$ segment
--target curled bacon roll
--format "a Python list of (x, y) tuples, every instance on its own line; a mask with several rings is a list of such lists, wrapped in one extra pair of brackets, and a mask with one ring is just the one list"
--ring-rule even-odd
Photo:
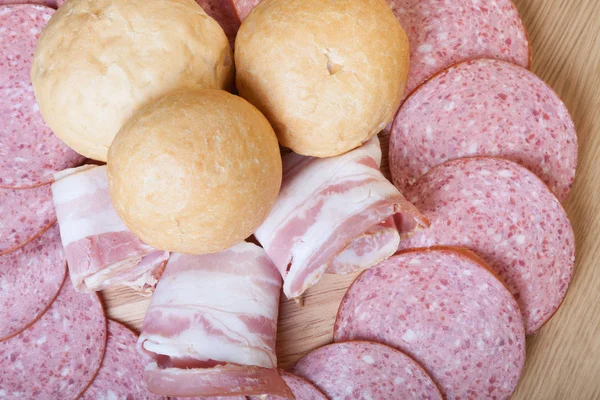
[(271, 213), (254, 234), (279, 270), (284, 280), (283, 290), (288, 298), (297, 298), (318, 281), (323, 273), (348, 273), (368, 268), (390, 257), (397, 250), (400, 239), (417, 229), (428, 226), (428, 222), (380, 172), (381, 150), (378, 139), (374, 137), (361, 147), (340, 156), (329, 158), (306, 157), (291, 153), (284, 155), (283, 162), (284, 173), (280, 195)]

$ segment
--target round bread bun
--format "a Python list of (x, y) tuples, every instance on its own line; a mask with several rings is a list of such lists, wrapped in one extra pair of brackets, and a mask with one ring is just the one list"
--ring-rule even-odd
[(275, 133), (264, 116), (253, 106), (242, 98), (220, 90), (175, 91), (139, 110), (118, 132), (109, 150), (107, 167), (109, 191), (116, 211), (131, 231), (148, 244), (159, 249), (191, 254), (213, 253), (226, 249), (250, 236), (269, 214), (277, 198), (282, 180), (282, 162)]
[(326, 157), (338, 155), (357, 147), (382, 130), (392, 119), (399, 105), (407, 79), (409, 66), (409, 43), (405, 33), (385, 0), (338, 0), (334, 1), (312, 0), (262, 0), (241, 24), (235, 43), (236, 83), (239, 93), (264, 113), (276, 131), (280, 143), (299, 154)]
[(192, 88), (224, 89), (233, 85), (233, 60), (227, 38), (218, 23), (208, 16), (194, 0), (69, 0), (57, 10), (40, 36), (32, 65), (31, 78), (42, 115), (55, 134), (78, 153), (95, 160), (106, 161), (108, 149), (116, 133), (138, 108), (176, 89)]

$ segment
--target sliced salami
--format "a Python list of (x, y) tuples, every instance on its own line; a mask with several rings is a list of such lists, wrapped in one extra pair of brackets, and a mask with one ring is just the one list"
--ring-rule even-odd
[[(304, 379), (298, 376), (288, 372), (281, 370), (279, 372), (297, 400), (327, 400), (327, 397), (311, 383)], [(272, 395), (268, 395), (262, 399), (262, 397), (250, 396), (248, 400), (284, 400), (286, 398)]]
[(549, 86), (528, 70), (506, 62), (486, 59), (470, 61), (453, 66), (425, 83), (406, 100), (395, 119), (390, 141), (390, 167), (395, 185), (402, 191), (433, 167), (448, 160), (469, 156), (498, 156), (520, 163), (535, 173), (564, 201), (574, 180), (577, 161), (577, 137), (574, 125), (565, 106)]
[(252, 10), (261, 0), (229, 0), (233, 3), (234, 10), (239, 20), (239, 21), (243, 21), (248, 15)]
[(4, 189), (0, 188), (0, 255), (6, 254), (23, 246), (40, 235), (55, 222), (55, 215), (50, 185), (46, 185), (35, 188), (23, 190), (9, 189)]
[(0, 105), (0, 188), (25, 188), (37, 186), (52, 181), (52, 174), (57, 171), (80, 164), (84, 159), (59, 140), (45, 123), (39, 111), (29, 76), (33, 55), (39, 34), (54, 12), (51, 8), (35, 5), (11, 5), (0, 7), (0, 97), (2, 101)]
[(0, 340), (4, 340), (21, 332), (38, 319), (42, 315), (55, 299), (64, 281), (66, 270), (66, 263), (57, 226), (53, 226), (39, 237), (20, 249), (0, 257), (0, 322)]
[(347, 292), (340, 306), (334, 330), (334, 340), (373, 340), (392, 346), (410, 355), (429, 372), (447, 399), (488, 398), (507, 399), (516, 388), (525, 360), (525, 336), (523, 322), (517, 303), (504, 285), (479, 258), (469, 251), (446, 248), (437, 248), (430, 250), (419, 250), (400, 253), (360, 275)]
[(440, 392), (431, 378), (418, 363), (404, 353), (382, 344), (363, 341), (355, 341), (328, 345), (314, 350), (299, 360), (293, 370), (294, 373), (305, 378), (319, 388), (329, 398), (339, 400), (370, 399), (417, 399), (421, 400), (432, 399), (442, 399)]
[(41, 32), (54, 12), (52, 8), (36, 5), (19, 4), (0, 7), (0, 88), (10, 87), (19, 84), (30, 82), (30, 72), (33, 55)]
[(504, 281), (517, 300), (523, 313), (527, 334), (533, 333), (549, 320), (560, 305), (565, 295), (572, 276), (575, 256), (574, 234), (568, 218), (559, 201), (537, 176), (523, 167), (510, 161), (494, 158), (476, 157), (451, 161), (436, 167), (417, 181), (407, 192), (407, 197), (413, 201), (425, 216), (431, 220), (431, 226), (428, 230), (417, 233), (399, 244), (401, 249), (445, 245), (466, 247), (479, 254)]
[(387, 0), (397, 18), (406, 32), (410, 43), (410, 72), (405, 92), (405, 96), (428, 78), (455, 63), (477, 58), (488, 58), (504, 60), (526, 67), (530, 65), (530, 49), (524, 26), (517, 10), (511, 0), (480, 1), (468, 0)]
[(10, 5), (21, 4), (30, 4), (43, 6), (55, 8), (57, 7), (57, 1), (53, 0), (0, 0), (0, 6)]
[(108, 320), (108, 338), (104, 357), (101, 368), (93, 382), (81, 397), (81, 400), (133, 399), (140, 400), (163, 399), (165, 398), (148, 392), (143, 381), (143, 374), (144, 364), (136, 349), (137, 335), (128, 328), (117, 322)]
[(85, 295), (77, 293), (67, 278), (61, 289), (58, 296), (46, 313), (33, 325), (18, 335), (0, 343), (0, 391), (6, 398), (33, 399), (39, 400), (52, 399), (76, 399), (83, 393), (95, 376), (100, 366), (104, 353), (106, 342), (106, 322), (101, 303), (97, 295)]

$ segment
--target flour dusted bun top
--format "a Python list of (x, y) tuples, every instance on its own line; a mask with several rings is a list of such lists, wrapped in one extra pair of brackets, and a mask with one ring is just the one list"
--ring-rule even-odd
[(221, 90), (187, 90), (172, 93), (138, 111), (117, 134), (108, 154), (108, 181), (110, 194), (116, 211), (130, 230), (146, 243), (159, 249), (192, 254), (214, 253), (229, 248), (252, 234), (269, 213), (278, 195), (282, 177), (282, 164), (276, 136), (265, 117), (253, 106), (243, 99)]
[(36, 96), (44, 119), (60, 139), (76, 151), (90, 158), (106, 162), (107, 152), (114, 136), (128, 118), (140, 107), (176, 89), (214, 88), (219, 89), (230, 87), (233, 80), (233, 61), (228, 41), (220, 26), (202, 10), (194, 0), (70, 0), (61, 6), (51, 19), (41, 35), (36, 50), (31, 75)]
[(242, 23), (235, 44), (236, 84), (241, 96), (247, 99), (265, 114), (274, 128), (281, 144), (300, 154), (327, 157), (341, 154), (357, 147), (384, 128), (392, 119), (400, 101), (406, 83), (409, 64), (409, 47), (406, 35), (385, 0), (345, 0), (333, 1), (311, 0), (296, 1), (286, 0), (263, 0)]

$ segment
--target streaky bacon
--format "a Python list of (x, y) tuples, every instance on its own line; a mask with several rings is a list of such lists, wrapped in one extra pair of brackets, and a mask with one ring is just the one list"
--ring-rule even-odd
[(222, 252), (202, 255), (188, 255), (173, 253), (158, 284), (145, 317), (138, 343), (138, 348), (148, 361), (145, 377), (150, 391), (157, 394), (172, 396), (224, 396), (268, 394), (292, 398), (291, 393), (278, 373), (275, 349), (279, 299), (282, 283), (281, 276), (262, 248), (250, 243), (244, 242)]
[(80, 292), (92, 292), (116, 286), (128, 286), (145, 295), (151, 294), (154, 289), (169, 256), (168, 252), (158, 250), (141, 242), (133, 233), (129, 231), (112, 206), (108, 190), (105, 166), (85, 165), (81, 167), (65, 170), (55, 174), (55, 181), (52, 185), (53, 198), (70, 276), (75, 289)]
[(323, 273), (349, 273), (368, 268), (388, 258), (397, 250), (400, 239), (414, 231), (428, 226), (429, 222), (420, 213), (383, 175), (379, 169), (381, 161), (381, 150), (378, 138), (374, 137), (361, 147), (340, 156), (329, 158), (314, 158), (288, 153), (283, 156), (284, 173), (280, 195), (271, 213), (254, 234), (279, 270), (284, 280), (283, 290), (288, 298), (297, 298), (318, 281)]

